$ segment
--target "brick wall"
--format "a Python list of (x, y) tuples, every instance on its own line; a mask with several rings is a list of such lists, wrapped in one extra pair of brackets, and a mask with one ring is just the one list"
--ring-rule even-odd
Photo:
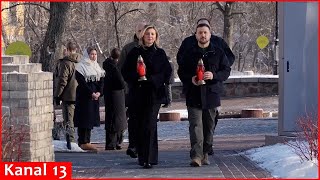
[[(47, 162), (54, 161), (54, 150), (52, 140), (53, 116), (53, 74), (49, 72), (41, 72), (41, 64), (37, 63), (29, 63), (29, 59), (28, 56), (2, 56), (2, 106), (6, 106), (9, 110), (6, 112), (11, 114), (6, 117), (2, 116), (2, 143), (3, 155), (10, 154), (9, 149), (5, 150), (5, 146), (15, 141), (15, 157), (11, 156), (4, 157), (4, 161), (27, 161), (34, 162), (45, 161)], [(18, 152), (22, 153), (19, 159), (16, 157)], [(11, 139), (6, 139), (9, 135), (10, 134)]]

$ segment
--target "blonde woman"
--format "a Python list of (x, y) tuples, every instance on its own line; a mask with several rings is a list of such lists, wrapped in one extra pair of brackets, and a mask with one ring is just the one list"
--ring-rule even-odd
[[(157, 117), (160, 107), (161, 100), (165, 95), (164, 86), (169, 80), (172, 70), (165, 51), (159, 47), (159, 34), (156, 28), (150, 25), (146, 25), (141, 34), (139, 41), (139, 46), (132, 49), (129, 53), (126, 61), (123, 66), (122, 71), (123, 76), (129, 87), (129, 107), (136, 112), (137, 143), (138, 163), (145, 168), (152, 168), (152, 165), (158, 164), (158, 148), (157, 125)], [(138, 81), (139, 77), (137, 70), (137, 60), (140, 54), (144, 61), (146, 69), (146, 76), (147, 80), (143, 81)]]

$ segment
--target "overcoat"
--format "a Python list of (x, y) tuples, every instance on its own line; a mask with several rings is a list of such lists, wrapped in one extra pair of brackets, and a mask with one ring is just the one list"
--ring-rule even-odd
[[(145, 47), (135, 47), (129, 53), (122, 69), (123, 76), (129, 87), (129, 109), (136, 113), (137, 133), (137, 141), (138, 161), (141, 166), (143, 163), (158, 164), (158, 148), (157, 125), (157, 117), (160, 107), (161, 100), (165, 95), (164, 88), (164, 84), (168, 82), (172, 71), (171, 67), (166, 54), (164, 50), (154, 46), (143, 48)], [(141, 55), (146, 66), (146, 81), (138, 81), (139, 77), (137, 70), (137, 60), (139, 55)]]
[(126, 129), (127, 127), (126, 111), (125, 104), (125, 94), (124, 87), (125, 89), (125, 84), (124, 80), (116, 63), (114, 59), (108, 58), (103, 63), (103, 68), (106, 73), (104, 80), (104, 86), (103, 90), (104, 90), (105, 114), (105, 129), (111, 132), (120, 132)]
[(78, 85), (76, 91), (76, 101), (74, 117), (74, 123), (75, 127), (91, 129), (94, 127), (99, 127), (100, 125), (99, 103), (99, 100), (93, 100), (92, 97), (92, 93), (95, 92), (100, 92), (100, 98), (103, 94), (103, 78), (102, 78), (98, 81), (94, 81), (86, 82), (84, 76), (76, 70), (76, 79), (78, 83)]

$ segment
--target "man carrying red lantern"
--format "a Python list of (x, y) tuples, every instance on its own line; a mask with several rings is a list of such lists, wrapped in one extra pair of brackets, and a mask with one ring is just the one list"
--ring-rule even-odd
[(222, 82), (228, 79), (231, 70), (230, 66), (231, 66), (223, 50), (213, 45), (210, 41), (211, 34), (210, 31), (210, 25), (207, 23), (201, 23), (197, 25), (195, 37), (196, 35), (197, 43), (188, 51), (184, 53), (182, 58), (178, 63), (179, 67), (178, 72), (179, 77), (183, 84), (183, 88), (186, 96), (186, 104), (188, 112), (189, 130), (191, 147), (190, 154), (191, 161), (190, 166), (196, 166), (206, 165), (210, 164), (208, 154), (211, 150), (213, 139), (214, 120), (216, 115), (217, 107), (221, 105), (220, 100), (220, 95), (222, 91)]

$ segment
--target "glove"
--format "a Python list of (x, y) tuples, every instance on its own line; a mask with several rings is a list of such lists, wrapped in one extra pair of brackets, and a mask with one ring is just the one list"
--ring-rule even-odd
[(55, 96), (54, 101), (57, 106), (60, 105), (61, 99), (57, 97), (56, 98)]

